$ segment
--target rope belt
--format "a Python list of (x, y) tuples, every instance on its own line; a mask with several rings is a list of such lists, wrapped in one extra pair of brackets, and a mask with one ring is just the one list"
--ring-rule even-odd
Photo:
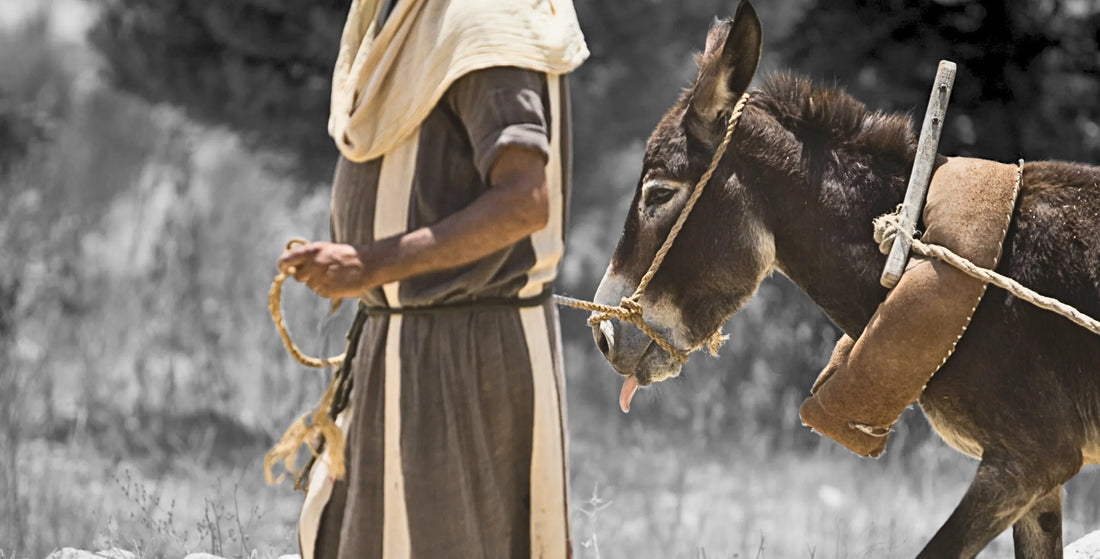
[(552, 297), (552, 291), (548, 288), (538, 295), (527, 298), (493, 298), (447, 304), (404, 307), (378, 307), (368, 306), (364, 307), (366, 313), (371, 316), (410, 315), (433, 315), (454, 312), (477, 311), (489, 311), (536, 307), (542, 305)]
[[(324, 456), (333, 477), (339, 479), (343, 477), (345, 440), (343, 433), (335, 422), (340, 413), (347, 408), (353, 386), (353, 377), (351, 369), (368, 316), (366, 306), (361, 303), (347, 335), (347, 351), (339, 356), (325, 359), (319, 359), (306, 356), (291, 341), (280, 314), (276, 324), (287, 348), (299, 363), (311, 367), (317, 368), (332, 364), (335, 368), (335, 372), (316, 409), (301, 416), (287, 429), (281, 439), (265, 456), (264, 466), (267, 483), (272, 484), (281, 482), (285, 476), (281, 475), (276, 479), (272, 474), (272, 467), (281, 460), (286, 470), (294, 476), (294, 489), (302, 489), (316, 460)], [(310, 458), (301, 470), (294, 468), (299, 448), (304, 444), (310, 449)], [(274, 306), (278, 308), (280, 290), (276, 288), (286, 280), (277, 278), (272, 288)]]
[[(1077, 309), (1056, 299), (1042, 295), (995, 271), (980, 267), (963, 257), (940, 245), (925, 243), (914, 236), (911, 240), (911, 250), (924, 256), (940, 260), (981, 281), (1002, 288), (1018, 298), (1041, 308), (1057, 313), (1095, 334), (1100, 335), (1100, 322)], [(889, 254), (897, 236), (907, 234), (901, 208), (893, 213), (882, 215), (874, 220), (874, 238), (882, 254)], [(1024, 160), (1018, 161), (1017, 190), (1022, 184)]]

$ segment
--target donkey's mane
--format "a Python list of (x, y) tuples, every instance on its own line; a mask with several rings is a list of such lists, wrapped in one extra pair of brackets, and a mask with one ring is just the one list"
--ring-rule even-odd
[(805, 142), (812, 142), (834, 150), (851, 153), (871, 154), (899, 161), (912, 161), (916, 140), (909, 115), (869, 110), (865, 105), (838, 87), (826, 87), (802, 76), (786, 72), (781, 72), (769, 76), (763, 84), (757, 97), (761, 106), (783, 126)]

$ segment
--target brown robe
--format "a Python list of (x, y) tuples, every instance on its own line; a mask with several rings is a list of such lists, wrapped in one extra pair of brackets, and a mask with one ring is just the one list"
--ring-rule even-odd
[[(567, 506), (564, 392), (556, 308), (537, 298), (551, 287), (563, 249), (571, 153), (566, 79), (514, 68), (493, 68), (474, 72), (455, 82), (414, 136), (385, 157), (357, 164), (341, 158), (337, 166), (331, 203), (334, 241), (361, 244), (436, 223), (466, 206), (488, 189), (488, 173), (502, 147), (519, 144), (546, 156), (552, 216), (547, 228), (512, 246), (467, 265), (390, 284), (367, 293), (362, 300), (371, 307), (396, 311), (375, 313), (367, 322), (353, 367), (354, 389), (350, 407), (337, 422), (348, 432), (347, 479), (332, 481), (322, 463), (314, 468), (298, 530), (304, 559), (531, 557), (564, 558), (570, 555)], [(533, 306), (516, 306), (519, 299), (540, 300)]]

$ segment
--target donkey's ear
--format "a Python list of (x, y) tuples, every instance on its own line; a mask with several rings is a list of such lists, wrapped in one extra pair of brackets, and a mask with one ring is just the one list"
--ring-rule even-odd
[(732, 19), (715, 22), (708, 34), (705, 53), (697, 57), (699, 72), (691, 91), (690, 111), (700, 124), (710, 125), (723, 110), (727, 110), (747, 89), (757, 68), (761, 54), (762, 34), (760, 22), (754, 9), (748, 0), (741, 0), (735, 15)]

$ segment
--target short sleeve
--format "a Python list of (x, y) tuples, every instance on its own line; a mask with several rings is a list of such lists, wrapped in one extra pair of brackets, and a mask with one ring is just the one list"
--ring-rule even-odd
[(472, 72), (457, 80), (449, 89), (445, 100), (466, 129), (473, 150), (474, 162), (483, 179), (488, 184), (490, 170), (502, 149), (508, 146), (520, 146), (536, 151), (547, 160), (549, 155), (549, 120), (543, 97), (545, 78), (541, 73), (512, 67), (496, 67)]

